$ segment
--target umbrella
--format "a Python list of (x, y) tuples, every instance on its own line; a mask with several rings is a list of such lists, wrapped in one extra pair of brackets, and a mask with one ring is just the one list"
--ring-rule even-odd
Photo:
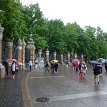
[(100, 62), (96, 61), (90, 61), (91, 64), (102, 64)]
[(102, 58), (100, 58), (99, 57), (98, 62), (102, 62), (102, 63), (106, 61)]
[(58, 63), (58, 60), (52, 60), (51, 63)]
[(7, 63), (12, 64), (12, 63), (14, 60), (16, 64), (19, 65), (19, 62), (15, 59), (7, 59), (6, 62), (9, 62)]
[(73, 61), (74, 63), (79, 62), (80, 62), (79, 59), (74, 59)]
[(107, 59), (103, 59), (106, 61), (103, 63), (107, 63)]

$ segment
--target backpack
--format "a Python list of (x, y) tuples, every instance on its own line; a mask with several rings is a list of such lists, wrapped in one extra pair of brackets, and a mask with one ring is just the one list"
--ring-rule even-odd
[(83, 70), (86, 70), (86, 65), (84, 65), (82, 66)]

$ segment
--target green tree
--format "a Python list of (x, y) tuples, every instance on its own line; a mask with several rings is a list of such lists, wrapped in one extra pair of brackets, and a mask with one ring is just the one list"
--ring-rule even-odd
[(2, 25), (3, 26), (5, 30), (4, 31), (4, 38), (12, 38), (16, 39), (22, 36), (24, 27), (25, 27), (25, 22), (24, 24), (23, 16), (21, 11), (22, 7), (22, 5), (21, 5), (19, 0), (1, 0), (0, 3), (0, 10), (4, 11), (3, 12)]
[(50, 20), (48, 23), (48, 31), (49, 29), (48, 35), (48, 39), (49, 43), (48, 41), (50, 51), (53, 51), (51, 52), (55, 51), (61, 53), (63, 53), (65, 50), (65, 43), (63, 38), (64, 36), (64, 23), (60, 20)]
[(40, 9), (39, 4), (33, 4), (35, 5), (24, 6), (23, 9), (23, 13), (25, 17), (24, 18), (24, 19), (26, 22), (27, 29), (26, 32), (27, 37), (29, 34), (33, 34), (33, 38), (35, 43), (35, 45), (38, 49), (39, 48), (45, 49), (43, 48), (48, 47), (47, 42), (47, 38), (46, 38), (47, 36), (46, 35), (48, 34), (47, 23), (46, 25), (47, 20), (43, 17), (42, 11)]

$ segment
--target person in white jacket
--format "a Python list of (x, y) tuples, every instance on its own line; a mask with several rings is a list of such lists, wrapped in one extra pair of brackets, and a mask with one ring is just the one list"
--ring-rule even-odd
[(87, 69), (87, 67), (85, 61), (84, 61), (81, 66), (81, 70), (82, 70), (84, 76), (85, 76)]
[(13, 76), (13, 80), (15, 77), (16, 65), (15, 61), (13, 61), (11, 67), (12, 74)]
[(31, 73), (32, 67), (32, 61), (30, 59), (29, 63), (30, 71)]

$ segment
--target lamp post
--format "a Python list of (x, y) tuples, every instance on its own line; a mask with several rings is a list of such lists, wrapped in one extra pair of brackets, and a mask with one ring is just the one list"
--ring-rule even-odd
[(49, 62), (49, 51), (47, 47), (46, 52), (46, 61)]
[(4, 28), (1, 26), (1, 23), (0, 26), (0, 78), (4, 78), (5, 74), (5, 69), (3, 65), (2, 64), (2, 41)]
[(61, 54), (61, 64), (63, 64), (63, 54)]
[(56, 60), (56, 52), (53, 52), (54, 60)]

